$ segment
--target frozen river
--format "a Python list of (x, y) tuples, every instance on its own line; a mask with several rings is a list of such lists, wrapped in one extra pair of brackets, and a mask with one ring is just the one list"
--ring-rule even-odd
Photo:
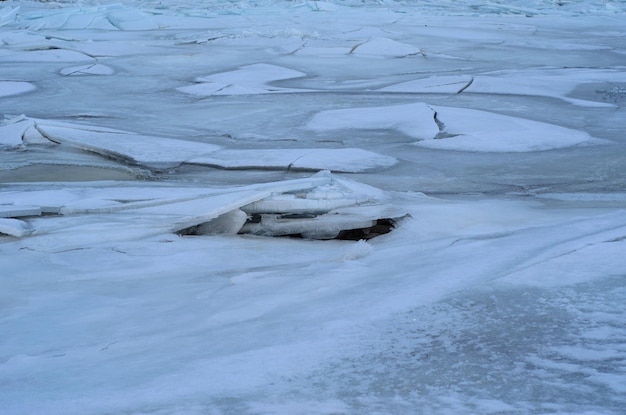
[[(626, 405), (626, 65), (626, 9), (620, 1), (462, 1), (266, 1), (220, 2), (94, 1), (36, 2), (11, 0), (0, 3), (0, 305), (0, 414), (23, 414), (622, 414)], [(255, 203), (286, 203), (293, 214), (295, 200), (340, 207), (320, 218), (326, 230), (301, 234), (318, 236), (354, 217), (401, 218), (390, 233), (364, 241), (298, 239), (238, 234), (238, 215), (254, 216)], [(181, 235), (219, 216), (231, 234)]]

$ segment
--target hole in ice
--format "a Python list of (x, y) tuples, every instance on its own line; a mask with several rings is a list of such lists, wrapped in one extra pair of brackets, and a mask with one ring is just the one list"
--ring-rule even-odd
[(246, 234), (273, 237), (295, 237), (307, 239), (324, 240), (338, 239), (345, 240), (367, 240), (390, 232), (401, 218), (408, 216), (407, 212), (377, 200), (381, 195), (379, 190), (353, 182), (336, 180), (331, 177), (317, 174), (315, 178), (324, 181), (313, 185), (301, 184), (297, 186), (305, 186), (284, 191), (277, 186), (270, 196), (261, 196), (254, 201), (243, 202), (237, 209), (222, 214), (207, 221), (205, 216), (202, 223), (197, 223), (176, 232), (180, 235)]
[(305, 213), (278, 215), (254, 214), (249, 217), (243, 212), (238, 210), (220, 216), (210, 221), (186, 228), (177, 232), (180, 236), (249, 234), (260, 236), (275, 237), (286, 237), (306, 239), (329, 240), (348, 240), (352, 241), (367, 240), (389, 233), (397, 226), (398, 218), (383, 218), (365, 221), (367, 226), (363, 226), (364, 220), (339, 222), (334, 220), (326, 222), (323, 215), (319, 216), (313, 213)]
[(387, 218), (383, 219), (378, 219), (375, 224), (371, 227), (340, 231), (338, 235), (333, 239), (346, 240), (368, 240), (381, 235), (391, 232), (396, 227), (396, 221), (392, 219)]

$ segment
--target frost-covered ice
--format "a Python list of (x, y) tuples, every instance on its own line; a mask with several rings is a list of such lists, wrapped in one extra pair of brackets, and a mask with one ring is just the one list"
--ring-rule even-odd
[[(504, 414), (622, 414), (626, 405), (626, 259), (626, 87), (624, 2), (609, 0), (566, 1), (350, 0), (312, 1), (270, 0), (218, 1), (7, 1), (0, 2), (0, 369), (0, 413), (5, 414)], [(346, 235), (359, 241), (328, 239)]]

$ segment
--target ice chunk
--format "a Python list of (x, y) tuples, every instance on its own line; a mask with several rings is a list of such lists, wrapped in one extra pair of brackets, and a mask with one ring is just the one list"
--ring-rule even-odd
[(198, 84), (177, 88), (181, 92), (199, 96), (224, 95), (263, 94), (272, 93), (299, 92), (306, 92), (306, 90), (276, 87), (269, 85), (273, 82), (281, 80), (297, 78), (307, 75), (298, 71), (270, 64), (259, 63), (242, 67), (236, 70), (227, 72), (220, 73), (198, 78)]
[(18, 13), (20, 8), (19, 6), (15, 7), (9, 6), (5, 6), (7, 7), (0, 8), (0, 27), (1, 27), (13, 21)]
[(179, 231), (179, 233), (186, 235), (214, 235), (218, 234), (233, 235), (237, 234), (241, 229), (248, 219), (248, 215), (240, 209), (235, 209), (235, 210), (225, 213), (207, 222)]
[(392, 129), (397, 130), (411, 137), (422, 139), (432, 139), (440, 132), (434, 118), (435, 112), (431, 107), (423, 103), (414, 103), (393, 106), (362, 108), (354, 108), (324, 111), (317, 114), (307, 123), (307, 128), (316, 131), (325, 131), (339, 129)]
[(36, 89), (35, 85), (28, 82), (20, 81), (0, 81), (0, 97), (5, 96), (15, 95), (25, 93)]
[(27, 130), (34, 125), (34, 122), (22, 116), (11, 119), (4, 120), (0, 126), (0, 148), (19, 149), (23, 148), (23, 138)]
[(250, 214), (273, 213), (306, 214), (316, 214), (325, 213), (334, 209), (353, 205), (359, 201), (352, 198), (318, 199), (313, 199), (306, 197), (299, 197), (293, 194), (288, 194), (284, 195), (278, 195), (270, 197), (264, 199), (242, 207), (242, 210)]
[(27, 236), (33, 232), (32, 226), (26, 222), (21, 220), (8, 218), (0, 218), (0, 234), (4, 234), (19, 237)]
[[(383, 202), (388, 197), (379, 189), (350, 180), (329, 176), (333, 181), (326, 183), (322, 183), (309, 189), (301, 189), (296, 193), (292, 192), (272, 195), (272, 196), (251, 204), (241, 207), (248, 214), (284, 213), (295, 214), (319, 214), (343, 207)], [(323, 172), (315, 176), (323, 177), (327, 173)]]
[(187, 201), (125, 211), (126, 215), (136, 216), (142, 220), (153, 222), (155, 227), (159, 227), (170, 232), (178, 232), (182, 230), (208, 222), (225, 214), (233, 211), (244, 205), (257, 201), (269, 196), (271, 192), (260, 190), (241, 190), (225, 193), (212, 195)]
[(406, 216), (407, 212), (382, 203), (385, 198), (378, 198), (381, 191), (367, 186), (362, 187), (355, 182), (348, 180), (334, 178), (331, 183), (316, 187), (306, 192), (278, 194), (242, 207), (242, 210), (250, 215), (250, 220), (241, 228), (241, 233), (249, 233), (257, 235), (273, 236), (297, 235), (311, 239), (367, 239), (388, 232), (399, 218)]
[(201, 157), (197, 157), (188, 161), (190, 163), (214, 166), (229, 169), (249, 169), (253, 168), (264, 169), (324, 170), (340, 172), (358, 172), (389, 167), (398, 162), (395, 158), (356, 148), (328, 149), (312, 149), (268, 149), (246, 150), (221, 150)]
[(66, 126), (52, 125), (38, 121), (37, 126), (39, 131), (47, 138), (57, 143), (70, 145), (85, 150), (101, 154), (105, 156), (124, 160), (131, 163), (141, 165), (158, 170), (176, 167), (187, 160), (203, 154), (207, 154), (217, 150), (219, 146), (205, 143), (193, 142), (168, 138), (142, 135), (133, 133), (101, 128), (94, 126), (66, 124)]
[(417, 47), (390, 39), (383, 37), (377, 37), (357, 45), (351, 50), (350, 54), (361, 57), (380, 58), (398, 58), (422, 54), (421, 50)]
[(37, 206), (21, 205), (0, 205), (0, 218), (15, 218), (29, 216), (37, 216), (41, 215), (42, 211), (41, 207)]

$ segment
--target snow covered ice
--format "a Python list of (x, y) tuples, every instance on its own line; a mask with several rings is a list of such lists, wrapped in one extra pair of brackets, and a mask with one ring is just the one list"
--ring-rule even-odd
[(626, 403), (626, 137), (626, 7), (622, 1), (412, 1), (404, 0), (260, 1), (7, 1), (0, 2), (0, 359), (0, 414), (623, 414)]

